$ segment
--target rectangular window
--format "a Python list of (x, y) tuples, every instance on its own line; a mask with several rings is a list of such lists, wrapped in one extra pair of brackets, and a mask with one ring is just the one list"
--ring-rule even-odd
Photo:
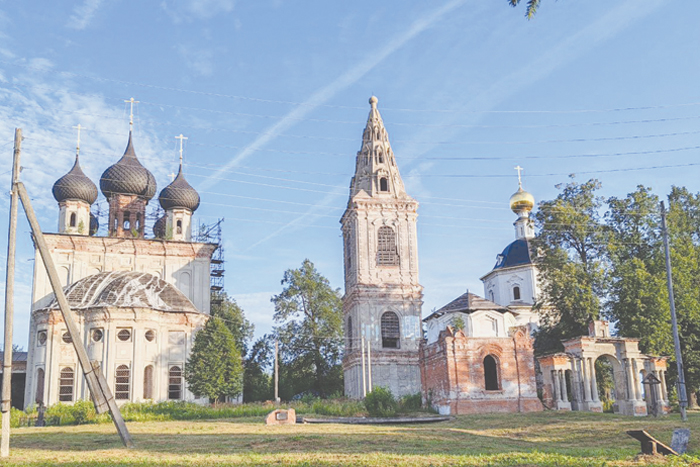
[(182, 367), (177, 365), (173, 365), (175, 366), (170, 366), (169, 370), (168, 399), (173, 400), (182, 400), (182, 385), (183, 387)]

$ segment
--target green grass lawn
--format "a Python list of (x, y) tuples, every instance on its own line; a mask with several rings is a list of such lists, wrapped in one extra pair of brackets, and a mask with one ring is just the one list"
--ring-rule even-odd
[[(454, 420), (435, 424), (390, 426), (318, 424), (266, 427), (260, 418), (250, 418), (192, 421), (132, 422), (128, 424), (137, 447), (131, 450), (123, 449), (113, 426), (105, 424), (57, 427), (13, 429), (11, 458), (1, 465), (120, 466), (243, 466), (266, 465), (318, 466), (431, 466), (454, 465), (477, 466), (514, 465), (700, 465), (700, 414), (692, 413), (688, 424), (682, 424), (677, 414), (661, 419), (622, 417), (610, 414), (560, 413), (545, 412), (536, 414), (513, 414), (461, 416)], [(640, 444), (625, 434), (627, 429), (645, 429), (663, 442), (669, 443), (674, 428), (683, 426), (691, 428), (690, 454), (679, 459), (639, 457)]]

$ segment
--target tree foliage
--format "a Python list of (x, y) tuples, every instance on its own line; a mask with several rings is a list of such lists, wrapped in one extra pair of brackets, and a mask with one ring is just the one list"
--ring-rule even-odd
[[(533, 242), (543, 296), (536, 305), (541, 311), (542, 325), (537, 337), (537, 351), (552, 350), (560, 340), (586, 334), (586, 322), (601, 315), (611, 320), (618, 334), (625, 337), (640, 338), (640, 351), (648, 354), (669, 356), (675, 361), (671, 327), (669, 299), (666, 281), (665, 255), (663, 246), (658, 198), (648, 187), (640, 186), (625, 197), (604, 200), (596, 194), (601, 184), (593, 180), (583, 184), (568, 183), (554, 200), (541, 202), (536, 217), (538, 233)], [(682, 354), (688, 391), (692, 394), (700, 389), (700, 194), (693, 194), (684, 188), (674, 187), (668, 197), (669, 211), (667, 217), (675, 301)], [(669, 374), (675, 377), (675, 365), (669, 365)]]
[(253, 337), (254, 329), (254, 325), (247, 320), (243, 311), (238, 305), (233, 298), (229, 297), (225, 292), (212, 292), (211, 309), (211, 316), (219, 317), (222, 321), (231, 332), (238, 348), (242, 356), (247, 355), (248, 343)]
[(245, 402), (250, 402), (272, 400), (274, 396), (274, 391), (272, 379), (270, 372), (273, 358), (273, 351), (271, 343), (274, 339), (274, 336), (264, 335), (253, 344), (249, 353), (245, 361), (243, 398)]
[(343, 342), (342, 325), (342, 307), (339, 290), (333, 290), (326, 278), (319, 273), (312, 262), (305, 258), (300, 268), (287, 270), (281, 282), (284, 288), (282, 292), (271, 299), (275, 307), (274, 321), (279, 325), (274, 329), (280, 342), (280, 397), (287, 399), (299, 393), (308, 392), (324, 397), (343, 390), (342, 370), (340, 360)]
[[(528, 0), (527, 3), (525, 16), (529, 19), (532, 19), (535, 15), (540, 5), (540, 0)], [(519, 6), (520, 0), (508, 0), (509, 4), (513, 7)]]
[(600, 312), (600, 299), (604, 296), (605, 272), (605, 255), (607, 231), (601, 220), (600, 209), (604, 200), (595, 193), (600, 187), (600, 183), (594, 179), (580, 185), (573, 180), (561, 187), (561, 192), (554, 200), (541, 202), (535, 220), (539, 234), (532, 242), (544, 297), (536, 305), (541, 317), (542, 331), (538, 343), (538, 351), (550, 350), (560, 339), (585, 334), (590, 319), (597, 319)]
[(222, 320), (216, 317), (211, 317), (202, 329), (196, 334), (191, 354), (185, 367), (185, 377), (190, 391), (198, 397), (206, 397), (212, 400), (217, 401), (224, 397), (236, 397), (241, 394), (243, 383), (243, 369), (240, 351), (238, 349), (234, 337)]

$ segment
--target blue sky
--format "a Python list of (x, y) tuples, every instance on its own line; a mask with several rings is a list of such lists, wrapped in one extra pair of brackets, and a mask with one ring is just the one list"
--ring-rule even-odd
[[(123, 101), (132, 97), (141, 102), (135, 108), (135, 147), (141, 161), (153, 171), (162, 189), (178, 164), (176, 135), (185, 134), (185, 175), (203, 198), (196, 217), (206, 224), (225, 217), (226, 290), (243, 306), (258, 335), (270, 330), (273, 310), (269, 298), (280, 291), (283, 272), (310, 258), (335, 287), (342, 288), (342, 245), (339, 226), (368, 109), (368, 97), (376, 95), (408, 193), (419, 201), (420, 280), (425, 288), (424, 315), (467, 290), (484, 293), (479, 278), (492, 268), (496, 256), (513, 238), (513, 215), (506, 203), (517, 187), (516, 164), (524, 167), (524, 185), (539, 201), (557, 196), (556, 186), (573, 173), (578, 181), (599, 178), (604, 196), (624, 196), (643, 183), (661, 195), (677, 184), (699, 192), (700, 110), (699, 3), (676, 0), (545, 0), (533, 21), (524, 19), (524, 7), (510, 8), (505, 0), (304, 2), (209, 0), (146, 2), (91, 0), (35, 3), (0, 1), (0, 161), (0, 186), (8, 188), (14, 127), (23, 128), (23, 173), (45, 231), (55, 231), (58, 211), (49, 188), (73, 163), (77, 123), (87, 128), (82, 134), (81, 157), (86, 173), (94, 180), (123, 154), (128, 132), (128, 110)], [(26, 347), (33, 254), (26, 221), (20, 220), (15, 341)], [(0, 206), (0, 232), (7, 232), (8, 195)], [(5, 264), (6, 234), (1, 234), (0, 259)]]

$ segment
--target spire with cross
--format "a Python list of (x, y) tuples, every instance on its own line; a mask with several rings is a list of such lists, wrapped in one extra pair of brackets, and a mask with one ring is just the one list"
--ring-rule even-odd
[(189, 138), (183, 136), (183, 134), (178, 135), (174, 138), (180, 140), (179, 159), (180, 170), (181, 168), (182, 170), (183, 160), (183, 141)]
[(518, 178), (519, 188), (522, 188), (521, 172), (524, 170), (521, 166), (518, 165), (513, 169), (517, 170), (518, 174)]
[(76, 126), (71, 127), (74, 128), (78, 130), (77, 135), (76, 155), (77, 158), (79, 156), (80, 148), (80, 141), (81, 129), (85, 129), (79, 124)]
[(136, 101), (133, 97), (128, 100), (123, 101), (126, 103), (130, 103), (130, 132), (133, 128), (133, 115), (134, 117), (133, 111), (134, 105), (135, 103), (139, 103), (139, 101)]

